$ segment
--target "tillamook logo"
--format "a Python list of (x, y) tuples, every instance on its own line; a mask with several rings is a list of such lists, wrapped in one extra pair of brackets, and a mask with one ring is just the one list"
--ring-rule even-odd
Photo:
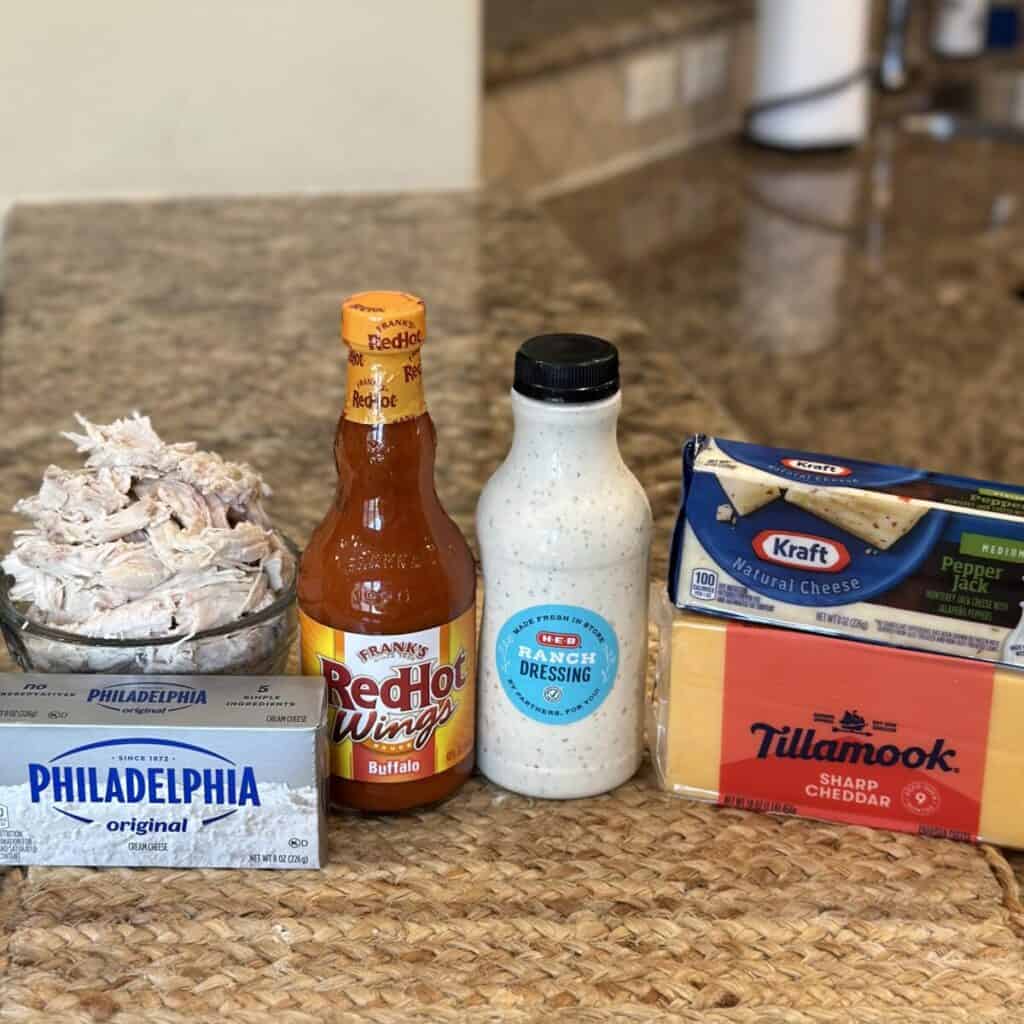
[(852, 470), (845, 466), (797, 458), (782, 458), (781, 463), (786, 467), (797, 471), (832, 477), (845, 477), (852, 474)]
[(837, 573), (850, 564), (850, 554), (841, 542), (818, 536), (782, 530), (765, 530), (756, 535), (752, 543), (756, 555), (761, 560), (789, 567), (819, 572)]
[(953, 763), (958, 751), (947, 747), (944, 738), (936, 739), (929, 749), (918, 746), (901, 747), (894, 744), (879, 745), (859, 739), (819, 739), (815, 728), (776, 726), (761, 721), (750, 725), (750, 733), (761, 736), (757, 759), (780, 758), (841, 764), (857, 764), (886, 767), (901, 765), (907, 768), (929, 771), (959, 772)]

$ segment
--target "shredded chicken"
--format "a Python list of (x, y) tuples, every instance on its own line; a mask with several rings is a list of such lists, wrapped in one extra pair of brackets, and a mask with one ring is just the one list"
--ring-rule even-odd
[[(75, 415), (82, 432), (65, 434), (86, 457), (84, 469), (47, 468), (38, 494), (18, 502), (15, 511), (31, 520), (31, 528), (16, 532), (13, 549), (0, 564), (14, 580), (10, 598), (27, 606), (27, 617), (41, 624), (92, 637), (140, 639), (181, 635), (184, 641), (199, 632), (228, 624), (270, 605), (294, 579), (294, 558), (270, 525), (262, 503), (271, 491), (251, 466), (226, 461), (215, 453), (200, 451), (194, 443), (166, 444), (155, 432), (148, 417), (138, 414), (101, 426)], [(185, 645), (157, 649), (160, 668), (174, 667), (175, 652), (194, 669), (198, 664), (196, 650)], [(214, 651), (206, 662), (231, 664), (227, 651)]]
[(242, 516), (265, 525), (260, 499), (270, 495), (270, 489), (249, 465), (225, 461), (215, 453), (198, 451), (195, 442), (165, 444), (154, 431), (148, 417), (135, 413), (132, 418), (120, 419), (106, 426), (94, 425), (77, 413), (76, 418), (85, 433), (66, 432), (63, 436), (75, 443), (79, 452), (88, 453), (86, 467), (128, 470), (136, 480), (169, 480), (190, 485), (201, 495), (212, 495)]

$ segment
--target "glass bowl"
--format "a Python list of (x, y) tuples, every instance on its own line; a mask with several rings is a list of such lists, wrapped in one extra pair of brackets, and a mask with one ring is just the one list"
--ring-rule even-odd
[(23, 670), (44, 673), (167, 674), (279, 675), (285, 672), (296, 631), (295, 599), (299, 550), (287, 537), (280, 538), (294, 557), (293, 577), (281, 595), (268, 607), (224, 625), (192, 634), (134, 640), (130, 638), (109, 639), (75, 634), (34, 623), (10, 600), (9, 592), (10, 578), (0, 572), (0, 625), (9, 654)]

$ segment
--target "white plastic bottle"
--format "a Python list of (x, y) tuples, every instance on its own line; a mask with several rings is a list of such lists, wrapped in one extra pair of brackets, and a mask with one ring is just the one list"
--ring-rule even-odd
[(605, 792), (628, 780), (640, 766), (647, 639), (647, 601), (651, 511), (643, 489), (621, 459), (615, 434), (620, 405), (617, 349), (610, 343), (587, 335), (561, 334), (536, 337), (523, 344), (517, 354), (512, 395), (515, 430), (511, 451), (484, 489), (477, 510), (477, 531), (482, 555), (485, 595), (480, 657), (477, 763), (486, 778), (513, 791), (536, 797), (575, 798)]

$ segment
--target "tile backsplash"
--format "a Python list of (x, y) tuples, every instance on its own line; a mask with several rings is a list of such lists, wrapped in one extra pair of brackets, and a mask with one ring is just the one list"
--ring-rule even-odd
[[(731, 0), (568, 0), (515, 2), (516, 17), (509, 15), (510, 0), (492, 1), (487, 10), (482, 168), (485, 183), (525, 191), (552, 191), (737, 129), (750, 92), (754, 42), (752, 5)], [(527, 18), (524, 8), (536, 8), (537, 20)]]

